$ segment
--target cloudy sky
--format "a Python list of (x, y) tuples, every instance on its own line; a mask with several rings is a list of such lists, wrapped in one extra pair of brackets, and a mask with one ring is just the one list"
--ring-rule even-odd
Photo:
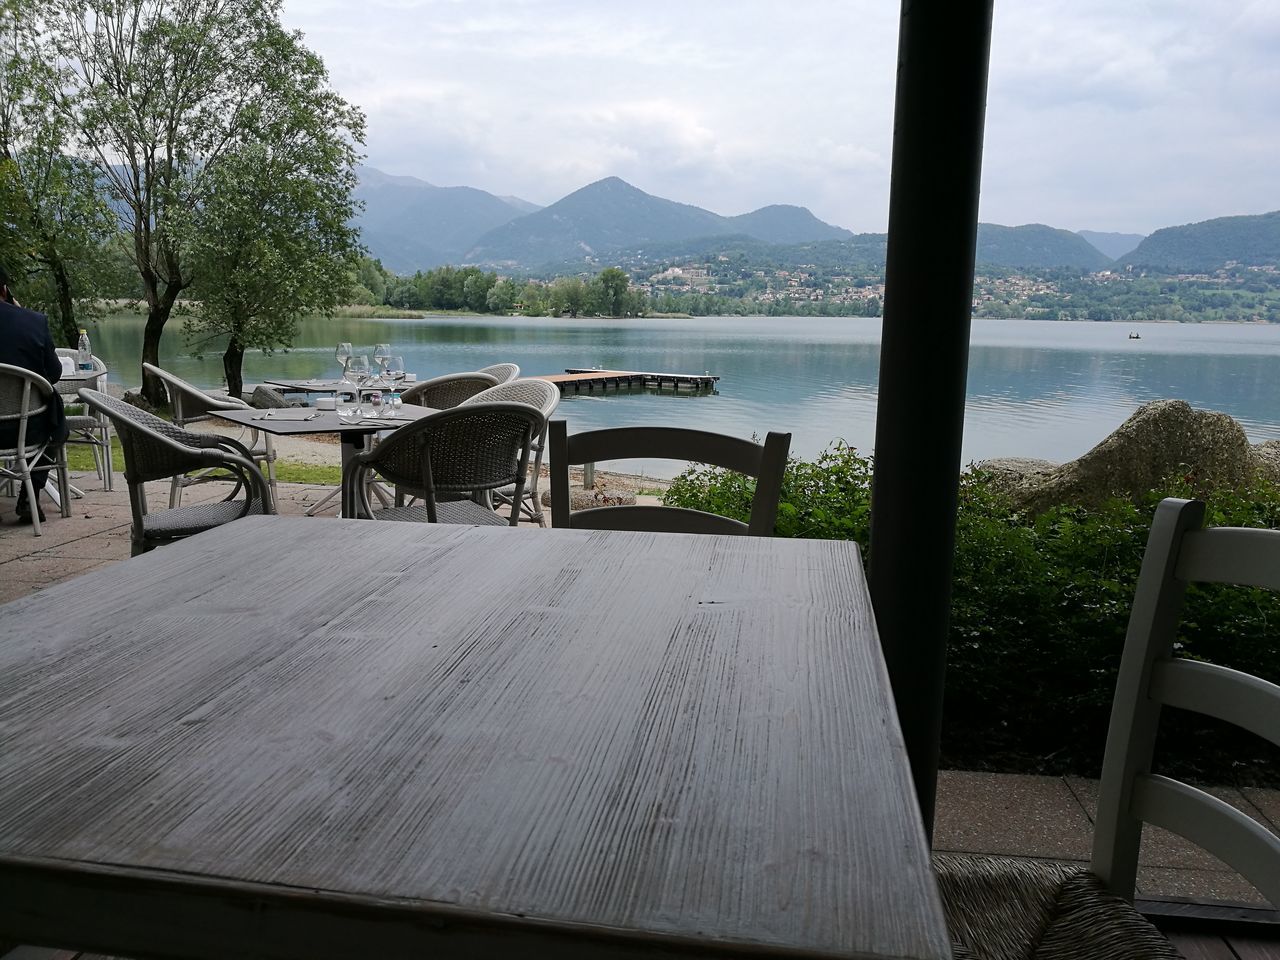
[[(650, 193), (734, 215), (772, 203), (803, 204), (824, 220), (858, 231), (882, 231), (887, 217), (898, 5), (894, 0), (650, 0), (644, 4), (599, 0), (285, 0), (284, 18), (326, 59), (335, 87), (368, 114), (367, 163), (387, 172), (417, 176), (439, 185), (469, 185), (546, 204), (596, 179), (615, 174)], [(1174, 224), (1280, 208), (1280, 4), (1273, 0), (1126, 0), (996, 0), (981, 215), (984, 221), (1141, 233)]]

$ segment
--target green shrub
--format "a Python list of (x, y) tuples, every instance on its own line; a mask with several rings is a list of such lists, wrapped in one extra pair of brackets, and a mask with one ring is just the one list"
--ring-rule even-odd
[[(958, 513), (942, 751), (944, 767), (1098, 775), (1116, 676), (1135, 585), (1155, 507), (1165, 496), (1193, 496), (1184, 479), (1172, 479), (1136, 503), (1114, 498), (1098, 508), (1058, 507), (1032, 520), (1018, 513), (981, 472), (969, 471), (962, 479)], [(1189, 589), (1178, 641), (1182, 655), (1222, 664), (1280, 682), (1280, 595), (1237, 587), (1195, 586)], [(870, 461), (845, 446), (834, 446), (812, 463), (793, 460), (787, 469), (776, 531), (779, 536), (854, 539), (867, 547), (870, 515)], [(1160, 747), (1161, 769), (1215, 782), (1280, 782), (1280, 752), (1258, 738), (1179, 711), (1169, 711)], [(754, 486), (743, 478), (713, 470), (691, 470), (677, 479), (665, 501), (746, 519)], [(1211, 495), (1206, 504), (1210, 525), (1280, 527), (1280, 487), (1260, 482), (1248, 490)]]

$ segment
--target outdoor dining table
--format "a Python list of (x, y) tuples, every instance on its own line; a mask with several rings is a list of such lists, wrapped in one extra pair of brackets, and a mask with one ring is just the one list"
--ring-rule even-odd
[(855, 543), (764, 538), (249, 517), (0, 607), (0, 940), (157, 958), (405, 958), (666, 956), (950, 958), (944, 920)]
[[(439, 412), (437, 409), (405, 403), (393, 417), (343, 418), (335, 411), (323, 411), (313, 408), (298, 407), (258, 409), (254, 408), (210, 411), (213, 416), (226, 421), (275, 435), (289, 436), (315, 434), (338, 434), (340, 439), (340, 462), (344, 470), (351, 457), (365, 449), (369, 435), (383, 431), (389, 431), (420, 418)], [(313, 515), (340, 492), (336, 490), (309, 507), (306, 514)]]

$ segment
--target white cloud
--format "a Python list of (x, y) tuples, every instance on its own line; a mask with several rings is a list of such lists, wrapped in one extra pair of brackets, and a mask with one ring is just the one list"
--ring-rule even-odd
[[(694, 0), (625, 4), (612, 0), (376, 0), (353, 7), (337, 0), (286, 0), (285, 17), (325, 57), (336, 87), (369, 114), (369, 163), (443, 184), (465, 184), (548, 203), (594, 179), (615, 174), (652, 193), (733, 215), (771, 203), (802, 203), (826, 220), (857, 230), (883, 230), (887, 211), (897, 30), (896, 4), (861, 0), (743, 1), (730, 7)], [(1280, 97), (1280, 3), (1256, 0), (1231, 8), (1189, 1), (1022, 0), (996, 7), (981, 215), (991, 221), (1144, 232), (1168, 224), (1280, 207)]]

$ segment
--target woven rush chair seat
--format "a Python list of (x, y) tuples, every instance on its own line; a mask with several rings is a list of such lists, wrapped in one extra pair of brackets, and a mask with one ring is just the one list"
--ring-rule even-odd
[[(512, 380), (490, 388), (465, 401), (461, 405), (489, 402), (512, 402), (523, 403), (539, 409), (547, 422), (556, 411), (561, 395), (558, 387), (546, 380), (527, 378)], [(541, 526), (547, 525), (538, 490), (542, 465), (547, 443), (547, 429), (545, 425), (542, 432), (532, 440), (534, 459), (530, 473), (518, 505), (521, 513)], [(515, 504), (515, 483), (493, 490), (492, 496), (502, 504)]]
[(1099, 878), (1082, 866), (1005, 857), (936, 854), (933, 859), (956, 960), (1178, 960), (1180, 954), (1130, 903), (1108, 890)]

